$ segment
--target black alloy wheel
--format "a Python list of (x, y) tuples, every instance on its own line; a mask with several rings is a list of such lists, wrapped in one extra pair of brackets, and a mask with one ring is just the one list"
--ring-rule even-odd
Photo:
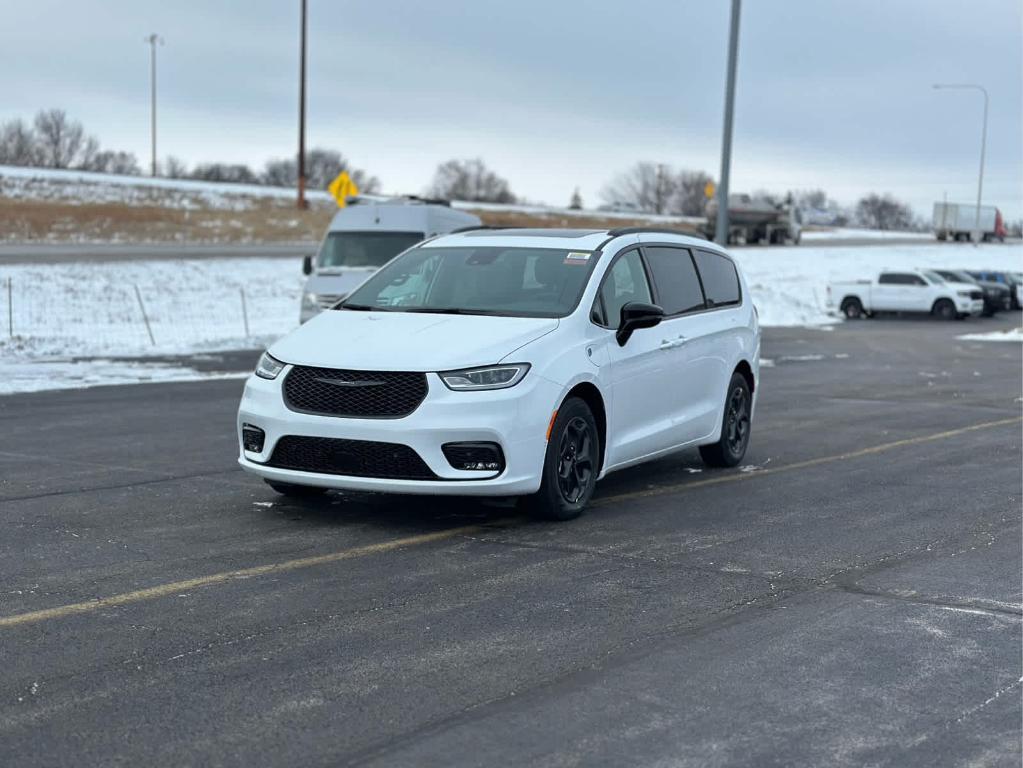
[(750, 396), (746, 386), (737, 386), (732, 389), (727, 406), (725, 420), (724, 435), (729, 454), (740, 458), (744, 455), (750, 434)]
[(577, 397), (571, 397), (562, 403), (555, 415), (548, 440), (542, 471), (540, 488), (537, 492), (520, 500), (525, 508), (534, 515), (545, 519), (563, 521), (572, 519), (580, 515), (592, 496), (600, 470), (601, 442), (596, 420), (592, 411), (585, 401)]
[(723, 467), (733, 467), (738, 465), (745, 456), (751, 435), (752, 395), (749, 384), (745, 377), (736, 371), (731, 378), (726, 395), (720, 435), (718, 440), (712, 444), (699, 446), (699, 452), (704, 462), (710, 466)]
[(587, 490), (596, 465), (594, 447), (596, 443), (596, 436), (591, 434), (590, 425), (582, 417), (576, 416), (566, 426), (561, 435), (558, 453), (558, 487), (563, 499), (569, 504), (576, 504)]

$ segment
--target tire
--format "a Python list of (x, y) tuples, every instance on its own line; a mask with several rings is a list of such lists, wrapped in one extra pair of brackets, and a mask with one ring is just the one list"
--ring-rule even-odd
[(853, 320), (862, 318), (865, 315), (861, 301), (856, 297), (847, 297), (842, 301), (841, 310), (844, 315), (847, 319)]
[(306, 499), (318, 497), (326, 492), (326, 488), (287, 483), (265, 480), (266, 484), (276, 492), (289, 498)]
[(720, 438), (715, 443), (698, 447), (701, 457), (706, 465), (718, 467), (734, 467), (742, 461), (748, 447), (751, 429), (752, 399), (748, 383), (741, 374), (733, 372), (726, 395)]
[(957, 319), (958, 315), (957, 309), (952, 301), (948, 299), (940, 299), (932, 306), (932, 314), (944, 320), (953, 320)]
[(571, 397), (564, 402), (557, 413), (548, 442), (544, 461), (540, 490), (536, 493), (523, 499), (523, 505), (534, 516), (547, 520), (566, 521), (579, 517), (592, 496), (599, 471), (601, 446), (596, 421), (589, 407), (582, 399)]

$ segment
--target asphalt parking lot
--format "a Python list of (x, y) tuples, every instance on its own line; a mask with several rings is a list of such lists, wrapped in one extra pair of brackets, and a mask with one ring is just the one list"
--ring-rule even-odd
[[(242, 383), (236, 380), (100, 388), (0, 397), (0, 754), (8, 765), (811, 765), (1019, 765), (1021, 709), (1021, 346), (957, 341), (956, 334), (1020, 325), (1017, 314), (963, 323), (894, 319), (848, 323), (831, 330), (767, 329), (760, 396), (747, 465), (735, 470), (705, 470), (694, 451), (607, 478), (587, 515), (566, 525), (524, 521), (507, 505), (410, 498), (332, 495), (318, 502), (288, 502), (236, 468), (233, 420)], [(226, 356), (218, 365), (247, 367), (255, 354)]]

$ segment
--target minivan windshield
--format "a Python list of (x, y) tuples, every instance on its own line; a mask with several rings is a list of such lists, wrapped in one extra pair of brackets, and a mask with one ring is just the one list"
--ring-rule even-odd
[(319, 251), (316, 264), (319, 268), (360, 267), (380, 267), (402, 251), (423, 240), (424, 234), (420, 232), (363, 232), (345, 231), (328, 233)]
[(571, 313), (578, 303), (597, 258), (593, 252), (551, 248), (486, 246), (482, 247), (424, 247), (412, 249), (378, 272), (350, 295), (338, 309), (539, 317), (563, 317)]

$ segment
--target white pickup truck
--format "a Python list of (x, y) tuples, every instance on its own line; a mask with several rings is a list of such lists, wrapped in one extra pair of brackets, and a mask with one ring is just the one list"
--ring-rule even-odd
[(946, 281), (934, 271), (919, 269), (881, 272), (873, 281), (838, 282), (828, 286), (827, 299), (829, 306), (836, 308), (847, 318), (854, 319), (880, 312), (928, 312), (944, 319), (961, 319), (972, 314), (980, 314), (983, 310), (983, 292), (979, 285)]

